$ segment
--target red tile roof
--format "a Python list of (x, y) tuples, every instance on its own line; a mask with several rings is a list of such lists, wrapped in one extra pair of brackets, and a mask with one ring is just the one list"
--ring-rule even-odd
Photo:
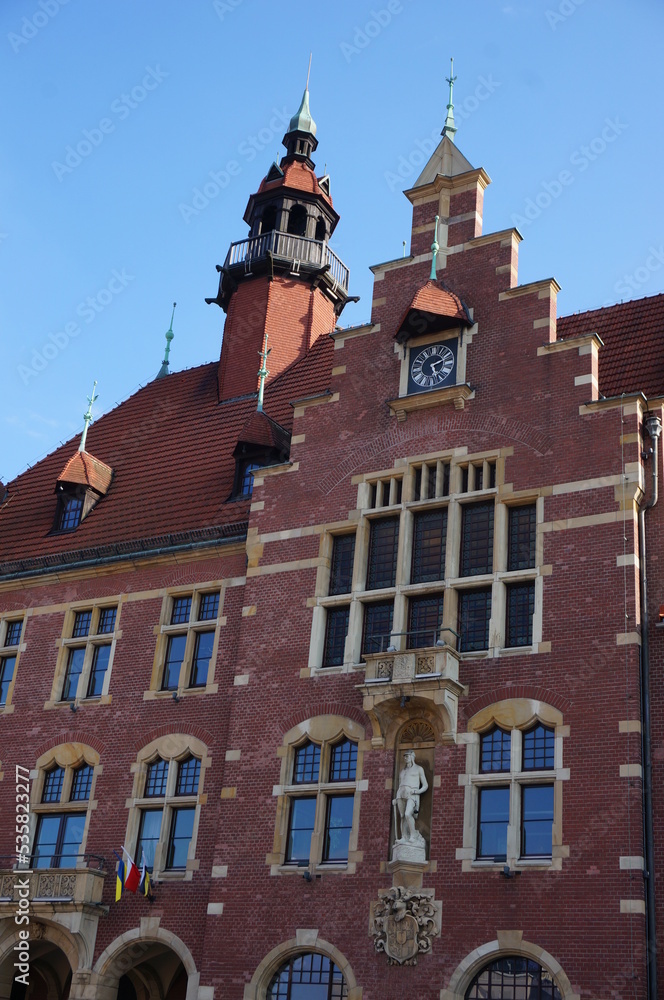
[(77, 450), (73, 456), (69, 459), (56, 481), (62, 483), (78, 484), (91, 487), (98, 492), (105, 496), (111, 483), (113, 472), (111, 468), (88, 453)]
[(418, 290), (404, 314), (398, 328), (397, 337), (405, 335), (409, 336), (413, 334), (409, 327), (410, 315), (415, 312), (428, 314), (430, 316), (440, 316), (467, 326), (471, 325), (466, 309), (459, 297), (452, 292), (441, 288), (434, 280), (429, 280)]
[(304, 163), (297, 160), (284, 166), (284, 176), (270, 181), (263, 179), (259, 188), (259, 192), (275, 190), (281, 187), (290, 188), (307, 192), (320, 196), (332, 207), (333, 202), (330, 196), (322, 189), (314, 172)]
[[(57, 479), (76, 445), (74, 438), (8, 484), (8, 498), (0, 506), (0, 572), (12, 572), (27, 560), (39, 559), (41, 564), (72, 560), (76, 552), (94, 555), (95, 549), (128, 551), (172, 544), (185, 536), (205, 538), (243, 533), (248, 515), (250, 499), (229, 501), (235, 472), (234, 448), (242, 431), (256, 409), (256, 395), (218, 403), (217, 388), (217, 361), (153, 381), (91, 425), (87, 440), (90, 449), (115, 473), (107, 494), (73, 532), (52, 532), (56, 500), (53, 493)], [(269, 416), (289, 432), (293, 426), (292, 400), (328, 389), (334, 347), (331, 337), (319, 337), (308, 355), (266, 384), (264, 405)]]
[(238, 439), (241, 442), (279, 450), (288, 450), (290, 435), (288, 431), (273, 420), (264, 412), (258, 412), (254, 410), (240, 432)]
[(557, 337), (565, 339), (596, 332), (605, 344), (599, 352), (599, 389), (605, 397), (617, 396), (623, 393), (643, 392), (647, 398), (664, 395), (664, 293), (574, 315), (559, 318), (557, 322)]

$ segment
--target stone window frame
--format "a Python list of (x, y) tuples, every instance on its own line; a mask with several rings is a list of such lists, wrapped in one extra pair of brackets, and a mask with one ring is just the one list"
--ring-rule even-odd
[[(34, 848), (37, 829), (40, 817), (47, 815), (61, 815), (67, 813), (86, 813), (83, 835), (79, 849), (79, 855), (86, 855), (86, 847), (92, 815), (98, 806), (98, 801), (95, 797), (96, 783), (103, 770), (99, 753), (87, 744), (75, 742), (69, 742), (54, 746), (40, 756), (30, 774), (31, 785), (30, 796), (30, 833), (31, 855)], [(92, 782), (88, 799), (70, 801), (74, 772), (84, 764), (93, 767)], [(46, 774), (55, 767), (62, 767), (65, 771), (62, 790), (59, 801), (52, 803), (42, 802)], [(76, 867), (85, 867), (85, 861), (78, 861)]]
[[(162, 606), (158, 625), (153, 628), (156, 642), (149, 688), (143, 693), (144, 700), (189, 697), (193, 695), (216, 694), (219, 686), (215, 679), (221, 627), (226, 625), (226, 616), (222, 614), (225, 593), (224, 580), (214, 580), (193, 586), (168, 588), (162, 595)], [(215, 632), (206, 685), (190, 687), (196, 637), (197, 632)], [(177, 688), (163, 690), (162, 686), (169, 638), (174, 635), (188, 635)], [(198, 613), (201, 599), (204, 595), (219, 593), (219, 603), (216, 618), (198, 621)], [(174, 599), (190, 597), (192, 602), (188, 623), (170, 624)]]
[[(26, 650), (25, 634), (28, 617), (24, 614), (8, 613), (0, 618), (0, 672), (3, 668), (4, 661), (11, 657), (15, 657), (12, 677), (8, 685), (6, 698), (4, 703), (0, 705), (0, 715), (14, 713), (13, 694), (19, 669), (21, 654)], [(9, 628), (12, 624), (21, 621), (21, 632), (18, 643), (10, 646), (5, 645)]]
[[(491, 588), (491, 607), (488, 649), (458, 654), (462, 660), (544, 652), (542, 636), (543, 577), (548, 570), (543, 564), (543, 543), (544, 499), (538, 491), (512, 492), (510, 484), (505, 484), (505, 458), (513, 452), (511, 448), (471, 453), (464, 447), (399, 459), (391, 469), (359, 475), (352, 480), (358, 485), (357, 509), (349, 514), (348, 522), (322, 526), (315, 596), (310, 602), (313, 614), (308, 667), (310, 674), (331, 674), (364, 670), (365, 665), (361, 651), (365, 603), (394, 600), (394, 610), (391, 643), (399, 650), (406, 649), (410, 597), (444, 596), (442, 639), (456, 646), (455, 634), (458, 630), (458, 593), (479, 588)], [(410, 584), (414, 521), (414, 514), (444, 507), (448, 508), (445, 577), (438, 581)], [(493, 568), (489, 574), (459, 577), (462, 506), (494, 498)], [(365, 590), (371, 521), (396, 515), (400, 517), (396, 586), (372, 591)], [(534, 504), (536, 513), (535, 566), (526, 569), (508, 570), (509, 508)], [(534, 583), (534, 607), (531, 645), (506, 647), (507, 587), (519, 583)], [(351, 533), (356, 536), (352, 586), (349, 594), (329, 596), (328, 592), (334, 536)], [(343, 665), (323, 667), (327, 608), (349, 606), (349, 621)], [(437, 486), (430, 500), (415, 497), (416, 481), (426, 484), (428, 474), (435, 468)], [(489, 468), (495, 468), (495, 486), (475, 491), (473, 479), (481, 466), (485, 482)], [(376, 498), (390, 501), (396, 497), (395, 481), (401, 480), (401, 502), (376, 507)], [(438, 485), (448, 465), (449, 493), (442, 496)], [(469, 489), (462, 489), (467, 477)]]
[[(122, 594), (117, 596), (94, 601), (79, 601), (68, 605), (65, 614), (61, 638), (55, 642), (58, 649), (55, 673), (50, 696), (43, 708), (48, 709), (65, 706), (77, 708), (80, 703), (109, 705), (112, 700), (109, 690), (117, 642), (123, 637), (120, 623), (123, 600)], [(109, 662), (105, 673), (101, 696), (87, 697), (87, 690), (91, 674), (95, 647), (110, 645)], [(62, 696), (69, 659), (70, 650), (75, 648), (85, 648), (84, 664), (78, 681), (75, 699), (62, 700)], [(77, 637), (73, 636), (76, 614), (91, 611), (90, 629), (86, 636)], [(101, 612), (112, 608), (116, 609), (114, 628), (112, 632), (97, 633)]]
[[(275, 832), (272, 852), (265, 857), (273, 875), (302, 875), (306, 870), (315, 875), (355, 873), (358, 863), (363, 860), (363, 853), (357, 850), (359, 829), (361, 793), (369, 788), (366, 779), (362, 778), (364, 752), (371, 748), (371, 742), (366, 740), (363, 726), (351, 719), (336, 715), (314, 716), (291, 728), (283, 737), (282, 745), (277, 749), (277, 756), (281, 758), (280, 783), (273, 787), (273, 796), (277, 799)], [(320, 775), (325, 776), (328, 772), (331, 748), (345, 738), (357, 744), (356, 780), (349, 782), (330, 782), (321, 779), (313, 784), (293, 784), (292, 775), (296, 750), (307, 741), (321, 745)], [(352, 826), (349, 840), (347, 862), (323, 862), (327, 795), (332, 791), (337, 794), (346, 792), (354, 794)], [(289, 828), (291, 799), (311, 793), (316, 787), (317, 805), (314, 831), (312, 835), (309, 865), (303, 866), (286, 862)]]
[[(501, 870), (507, 865), (511, 870), (562, 870), (563, 859), (569, 856), (569, 845), (563, 844), (563, 783), (570, 778), (570, 769), (563, 766), (563, 742), (570, 734), (569, 726), (563, 724), (563, 713), (547, 703), (527, 698), (505, 699), (488, 706), (477, 713), (468, 721), (467, 733), (459, 734), (458, 741), (466, 744), (466, 772), (459, 776), (459, 784), (464, 787), (464, 809), (463, 846), (456, 849), (456, 859), (462, 861), (462, 871)], [(522, 800), (521, 789), (526, 785), (537, 785), (552, 784), (554, 789), (554, 811), (551, 858), (521, 857)], [(477, 857), (477, 833), (479, 817), (479, 789), (506, 785), (510, 786), (510, 810), (507, 837), (507, 856), (505, 861)], [(554, 731), (554, 768), (544, 770), (522, 770), (522, 734), (539, 723)], [(511, 758), (509, 771), (482, 773), (480, 769), (480, 755), (481, 737), (490, 731), (495, 725), (511, 734)]]
[(455, 385), (462, 385), (466, 382), (467, 346), (472, 340), (472, 332), (459, 326), (445, 330), (409, 337), (402, 345), (395, 344), (395, 351), (400, 357), (399, 399), (408, 396), (409, 373), (411, 361), (423, 347), (439, 343), (444, 344), (448, 341), (457, 341), (456, 377), (454, 382), (446, 383), (445, 388)]
[[(201, 809), (207, 802), (208, 797), (204, 789), (206, 772), (212, 762), (206, 745), (196, 737), (181, 733), (159, 736), (141, 749), (130, 769), (133, 776), (132, 797), (126, 800), (126, 807), (129, 811), (124, 843), (134, 852), (138, 841), (142, 813), (148, 809), (163, 808), (159, 839), (155, 852), (152, 881), (192, 881), (194, 872), (200, 869), (200, 860), (196, 855)], [(173, 812), (176, 807), (195, 807), (194, 823), (185, 869), (166, 869), (166, 864)], [(178, 764), (192, 756), (200, 760), (198, 791), (195, 795), (175, 795)], [(149, 766), (160, 757), (169, 762), (166, 796), (144, 796), (145, 784)], [(141, 859), (134, 857), (136, 864), (140, 867)]]

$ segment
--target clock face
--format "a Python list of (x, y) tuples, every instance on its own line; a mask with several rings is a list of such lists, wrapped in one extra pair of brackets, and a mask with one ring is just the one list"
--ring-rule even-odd
[(436, 388), (449, 381), (449, 377), (454, 370), (456, 357), (454, 352), (446, 344), (432, 344), (423, 348), (412, 356), (409, 373), (413, 391), (419, 391)]

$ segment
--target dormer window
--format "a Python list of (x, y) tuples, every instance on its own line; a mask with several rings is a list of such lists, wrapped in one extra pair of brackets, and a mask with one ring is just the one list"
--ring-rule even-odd
[(258, 463), (249, 461), (241, 464), (240, 475), (240, 487), (238, 493), (241, 496), (251, 496), (253, 491), (254, 472), (260, 467)]
[(63, 531), (67, 531), (75, 529), (80, 522), (83, 509), (83, 499), (76, 496), (65, 496), (60, 500), (59, 509), (59, 515), (57, 525), (57, 529)]

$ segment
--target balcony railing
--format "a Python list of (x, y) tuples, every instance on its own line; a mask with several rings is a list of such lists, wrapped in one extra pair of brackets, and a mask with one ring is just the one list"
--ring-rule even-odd
[(229, 249), (224, 266), (227, 268), (244, 264), (246, 272), (250, 270), (252, 262), (265, 258), (269, 252), (276, 258), (289, 260), (298, 271), (300, 262), (318, 267), (329, 265), (331, 278), (347, 292), (349, 280), (349, 270), (325, 242), (292, 235), (274, 230), (248, 239), (232, 243)]
[[(86, 855), (62, 857), (72, 867), (27, 868), (15, 866), (15, 856), (0, 857), (0, 910), (8, 905), (13, 906), (19, 901), (19, 891), (28, 879), (28, 900), (31, 908), (44, 904), (101, 904), (104, 879), (106, 874), (104, 859), (95, 855)], [(56, 857), (51, 860), (57, 863), (62, 859)]]

